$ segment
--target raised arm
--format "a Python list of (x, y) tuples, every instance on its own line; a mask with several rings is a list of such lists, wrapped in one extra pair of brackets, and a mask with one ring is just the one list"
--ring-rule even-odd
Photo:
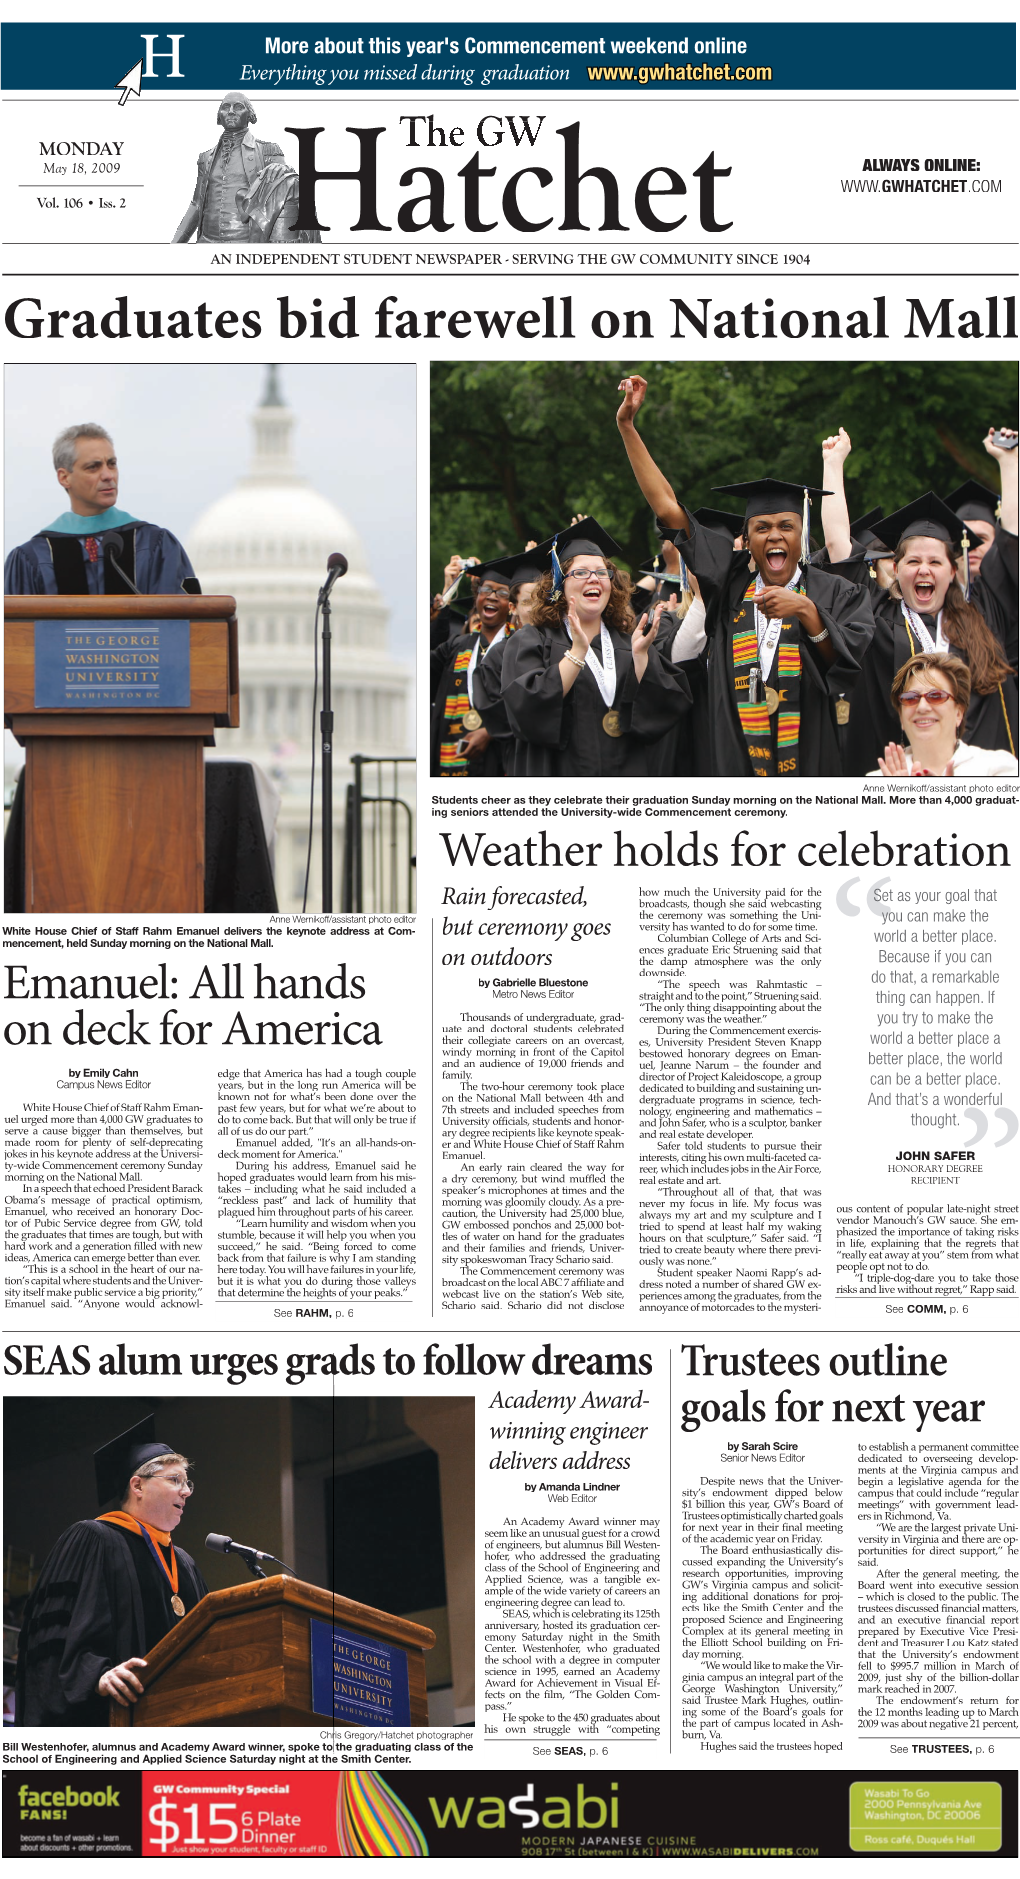
[(821, 505), (821, 516), (826, 549), (832, 566), (849, 560), (851, 552), (851, 540), (848, 509), (845, 494), (843, 465), (852, 448), (850, 438), (841, 426), (839, 433), (822, 440), (822, 487), (833, 491), (832, 495), (823, 497)]
[(656, 516), (667, 527), (690, 532), (687, 514), (668, 481), (656, 464), (636, 429), (634, 420), (644, 401), (648, 382), (637, 375), (622, 380), (619, 389), (625, 394), (616, 420), (629, 460), (640, 490)]
[[(995, 427), (991, 427), (983, 441), (986, 452), (998, 462), (1001, 481), (1001, 500), (1000, 521), (1003, 528), (1013, 535), (1018, 533), (1018, 457), (1018, 449), (1016, 443), (1009, 449), (1004, 449), (993, 441), (996, 434)], [(1003, 435), (1016, 439), (1017, 432), (1003, 431)]]

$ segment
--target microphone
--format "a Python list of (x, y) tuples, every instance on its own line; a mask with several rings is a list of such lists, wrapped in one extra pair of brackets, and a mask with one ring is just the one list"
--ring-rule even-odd
[[(321, 612), (322, 700), (319, 721), (322, 755), (321, 808), (322, 870), (322, 903), (324, 912), (332, 912), (333, 882), (333, 795), (332, 746), (334, 727), (331, 687), (331, 611), (330, 594), (335, 581), (348, 571), (348, 559), (342, 552), (334, 551), (327, 558), (327, 579), (319, 591), (316, 606), (316, 623)], [(314, 816), (315, 760), (313, 745), (310, 797), (309, 844), (305, 878), (305, 902), (307, 895)], [(318, 678), (317, 666), (319, 643), (316, 639), (316, 691)], [(316, 692), (313, 690), (313, 719)]]
[(336, 580), (346, 574), (348, 570), (348, 557), (337, 551), (330, 554), (327, 561), (327, 579), (320, 593), (320, 603), (328, 596)]
[(108, 554), (115, 569), (130, 590), (141, 598), (140, 591), (135, 585), (117, 559), (117, 554), (123, 552), (125, 548), (124, 537), (119, 531), (112, 531), (104, 535), (104, 554)]
[(263, 1578), (267, 1576), (262, 1569), (261, 1562), (265, 1561), (278, 1568), (287, 1576), (298, 1577), (293, 1569), (273, 1555), (248, 1546), (234, 1540), (229, 1536), (212, 1532), (206, 1535), (205, 1545), (207, 1549), (222, 1554), (236, 1553), (242, 1558), (256, 1577)]

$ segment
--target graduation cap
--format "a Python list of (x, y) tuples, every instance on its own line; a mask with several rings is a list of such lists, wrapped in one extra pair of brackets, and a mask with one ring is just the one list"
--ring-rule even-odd
[(98, 1504), (102, 1507), (109, 1501), (122, 1501), (131, 1477), (147, 1462), (161, 1456), (177, 1453), (172, 1446), (155, 1438), (155, 1415), (150, 1415), (95, 1451), (93, 1456)]
[(551, 537), (546, 543), (531, 550), (523, 550), (501, 559), (488, 562), (472, 572), (480, 572), (483, 577), (492, 576), (507, 583), (511, 590), (524, 583), (537, 580), (543, 571), (542, 560), (543, 550), (547, 556), (553, 542)]
[(994, 528), (1000, 499), (997, 494), (974, 479), (969, 479), (945, 496), (944, 501), (956, 514), (961, 521), (980, 521), (988, 523)]
[(882, 509), (880, 505), (871, 509), (859, 518), (849, 523), (849, 531), (852, 538), (867, 541), (874, 539), (874, 527), (882, 518)]
[(738, 513), (704, 507), (691, 512), (695, 520), (708, 531), (726, 536), (731, 545), (734, 538), (743, 534), (744, 526), (744, 517)]
[(877, 525), (875, 531), (880, 541), (893, 550), (908, 538), (925, 537), (945, 543), (956, 556), (959, 552), (965, 524), (953, 510), (933, 492), (929, 491), (886, 517)]
[(736, 497), (745, 503), (743, 524), (757, 516), (784, 512), (801, 514), (808, 504), (834, 492), (770, 478), (762, 478), (754, 481), (725, 486), (715, 486), (714, 492)]
[(662, 564), (662, 556), (657, 556), (650, 560), (642, 563), (637, 571), (639, 574), (650, 575), (660, 581), (679, 586), (685, 591), (688, 585), (687, 573), (685, 565), (681, 558), (681, 572), (674, 574), (668, 572)]
[(615, 561), (624, 552), (608, 533), (592, 517), (584, 517), (558, 533), (548, 545), (543, 544), (532, 553), (541, 561), (542, 572), (551, 567), (553, 575), (553, 593), (562, 592), (563, 580), (562, 561), (582, 555), (592, 555)]
[(480, 583), (489, 577), (509, 587), (509, 576), (506, 562), (502, 559), (495, 559), (480, 562), (466, 571), (472, 580), (477, 579)]

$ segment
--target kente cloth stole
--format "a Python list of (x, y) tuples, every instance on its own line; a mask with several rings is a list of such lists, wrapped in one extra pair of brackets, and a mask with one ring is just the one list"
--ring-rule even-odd
[[(754, 622), (755, 582), (750, 583), (744, 595), (741, 610), (732, 617), (732, 684), (741, 728), (747, 747), (753, 774), (764, 777), (791, 776), (798, 774), (802, 659), (797, 621), (783, 621), (773, 667), (766, 680), (758, 684), (759, 698), (755, 705), (748, 702), (749, 682), (752, 669), (759, 667), (759, 644)], [(765, 695), (765, 686), (779, 693), (779, 710), (770, 716)]]
[(440, 746), (440, 773), (451, 775), (465, 775), (468, 770), (468, 760), (457, 752), (457, 744), (463, 734), (463, 717), (469, 706), (467, 694), (467, 670), (471, 661), (473, 646), (469, 645), (460, 649), (456, 654), (451, 671), (452, 684), (445, 701), (443, 734)]

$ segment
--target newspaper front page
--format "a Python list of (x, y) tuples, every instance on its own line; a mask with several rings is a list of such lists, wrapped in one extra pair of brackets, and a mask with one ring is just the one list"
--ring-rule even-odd
[(15, 1860), (310, 1857), (822, 1859), (1015, 1856), (1018, 1547), (1015, 1395), (1017, 486), (1014, 27), (998, 4), (976, 21), (536, 19), (146, 21), (18, 13), (5, 27), (5, 1244), (4, 1837)]

